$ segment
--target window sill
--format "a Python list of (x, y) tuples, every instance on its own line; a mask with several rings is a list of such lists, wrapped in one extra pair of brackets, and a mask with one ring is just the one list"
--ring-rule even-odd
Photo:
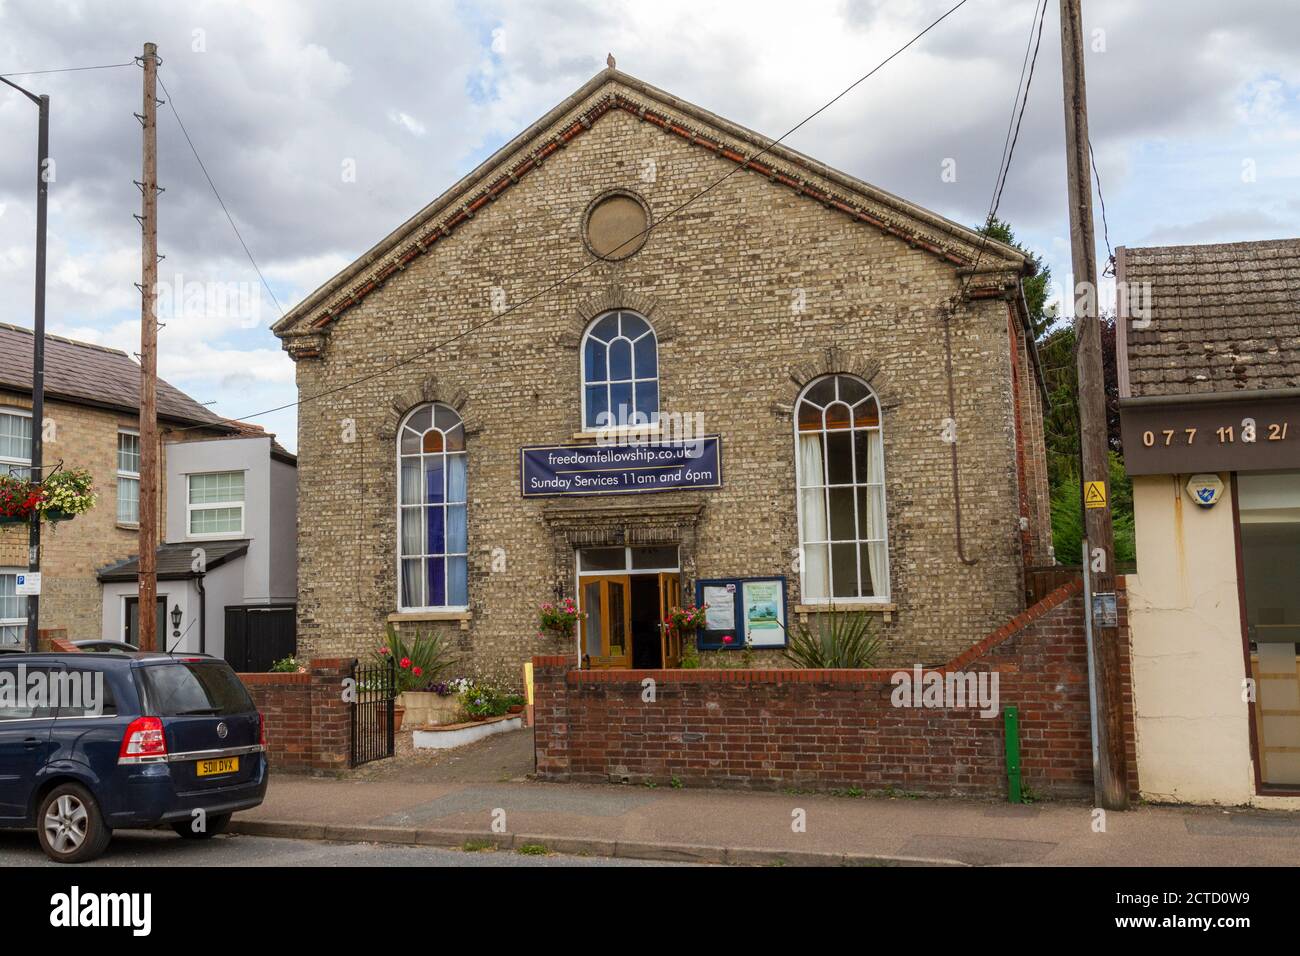
[(837, 611), (864, 611), (870, 613), (883, 613), (883, 620), (887, 623), (892, 621), (893, 614), (897, 611), (897, 607), (894, 603), (880, 602), (841, 602), (828, 603), (796, 604), (793, 611), (805, 620), (808, 614), (826, 613)]
[(652, 441), (657, 440), (665, 435), (659, 426), (631, 426), (600, 430), (586, 430), (573, 433), (573, 440), (598, 441), (603, 439), (618, 443), (624, 441), (633, 436), (642, 440)]
[(388, 615), (386, 620), (390, 623), (447, 622), (459, 622), (461, 630), (468, 630), (469, 623), (472, 619), (472, 612), (468, 610), (450, 610), (446, 611), (427, 611), (395, 612)]
[(120, 522), (116, 522), (116, 527), (119, 529), (129, 531), (139, 531), (139, 523)]

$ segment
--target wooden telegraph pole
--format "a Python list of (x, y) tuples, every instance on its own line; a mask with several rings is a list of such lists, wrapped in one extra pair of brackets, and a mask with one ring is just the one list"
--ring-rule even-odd
[(1075, 311), (1084, 516), (1090, 571), (1085, 577), (1091, 584), (1085, 599), (1091, 603), (1091, 665), (1095, 690), (1093, 700), (1096, 741), (1095, 798), (1104, 809), (1122, 810), (1128, 808), (1127, 765), (1122, 719), (1119, 640), (1117, 627), (1112, 518), (1110, 508), (1107, 420), (1097, 294), (1097, 273), (1091, 190), (1091, 176), (1080, 0), (1060, 0), (1070, 227), (1075, 291)]
[(156, 43), (144, 43), (143, 64), (143, 111), (140, 118), (143, 129), (143, 177), (140, 187), (142, 195), (141, 378), (139, 426), (141, 453), (140, 487), (139, 491), (138, 632), (140, 650), (157, 650), (156, 597), (157, 593), (156, 564), (158, 493), (158, 443), (156, 409), (157, 269), (157, 206), (156, 99), (157, 65)]

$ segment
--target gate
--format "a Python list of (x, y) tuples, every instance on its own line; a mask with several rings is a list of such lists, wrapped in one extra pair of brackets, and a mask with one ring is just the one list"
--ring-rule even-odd
[(224, 659), (238, 672), (268, 672), (276, 662), (296, 655), (296, 610), (294, 605), (255, 607), (233, 605), (225, 607)]
[(350, 708), (350, 766), (354, 767), (367, 762), (394, 756), (394, 712), (396, 696), (396, 664), (391, 657), (381, 662), (360, 663), (354, 659), (351, 670), (356, 697)]

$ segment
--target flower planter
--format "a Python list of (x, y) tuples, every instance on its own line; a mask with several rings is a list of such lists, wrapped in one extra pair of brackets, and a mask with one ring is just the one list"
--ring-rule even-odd
[(417, 727), (452, 723), (457, 720), (460, 708), (458, 695), (444, 695), (426, 691), (416, 692), (403, 692), (399, 699), (400, 704), (405, 708), (409, 719), (408, 726)]
[(30, 523), (30, 516), (25, 516), (21, 517), (15, 516), (0, 516), (0, 526), (19, 525), (24, 525)]
[(400, 732), (404, 720), (405, 708), (399, 703), (394, 706), (393, 715), (393, 732), (396, 733)]
[(49, 509), (43, 513), (43, 520), (47, 522), (63, 522), (73, 520), (76, 516), (75, 514), (58, 509)]

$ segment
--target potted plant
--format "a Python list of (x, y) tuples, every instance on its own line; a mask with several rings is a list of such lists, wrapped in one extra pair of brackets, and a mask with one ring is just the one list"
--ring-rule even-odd
[(522, 713), (525, 706), (525, 698), (521, 695), (516, 694), (506, 695), (505, 701), (507, 713), (512, 714)]
[(482, 681), (466, 680), (460, 694), (461, 705), (466, 715), (473, 721), (481, 721), (506, 713), (508, 706), (506, 698), (501, 695), (490, 685)]
[(559, 604), (545, 603), (541, 605), (539, 612), (539, 622), (542, 629), (550, 632), (558, 638), (567, 638), (573, 635), (576, 622), (585, 615), (578, 611), (572, 599), (567, 597)]
[(386, 626), (386, 643), (377, 649), (374, 656), (381, 661), (394, 660), (395, 666), (397, 700), (395, 704), (394, 731), (399, 730), (407, 711), (411, 711), (412, 725), (422, 725), (432, 722), (432, 713), (437, 709), (435, 700), (439, 696), (430, 689), (456, 661), (449, 654), (441, 639), (431, 635), (418, 635), (407, 641), (392, 624)]

